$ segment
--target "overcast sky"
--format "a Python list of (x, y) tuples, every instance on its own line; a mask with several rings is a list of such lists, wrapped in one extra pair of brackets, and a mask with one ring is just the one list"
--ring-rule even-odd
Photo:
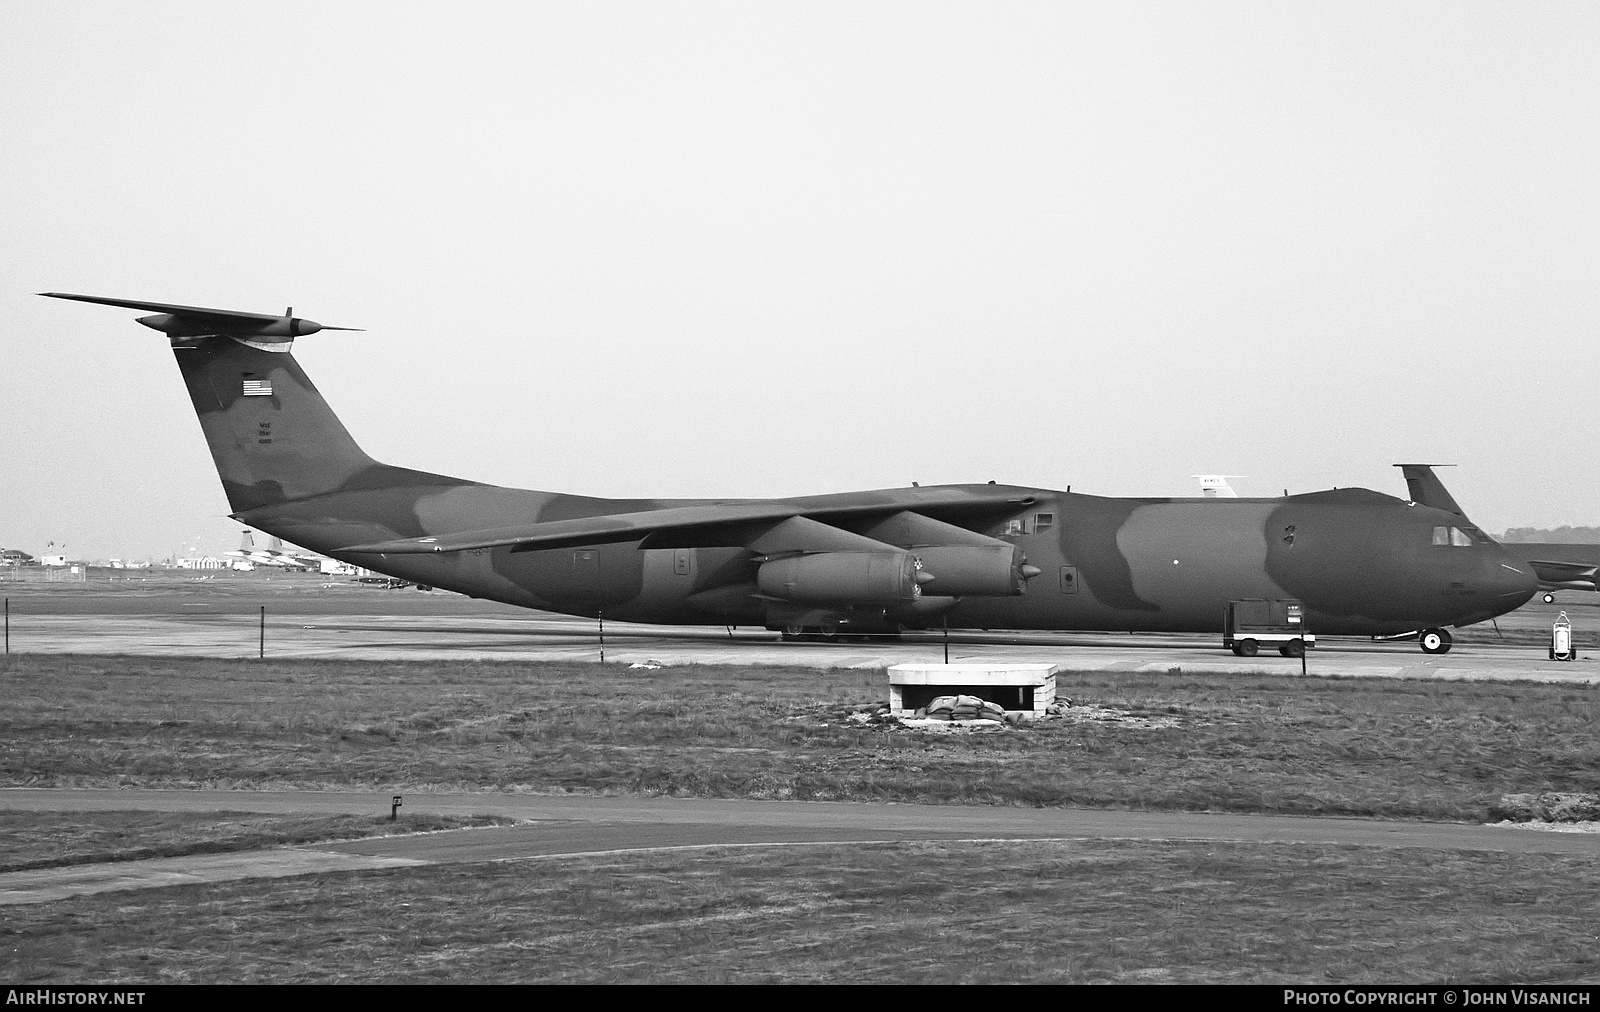
[(1483, 527), (1600, 523), (1600, 390), (1600, 7), (1590, 3), (703, 3), (7, 3), (0, 27), (0, 544), (38, 553), (51, 539), (86, 557), (234, 548), (235, 526), (164, 338), (131, 323), (137, 312), (36, 299), (34, 291), (66, 291), (298, 315), (367, 332), (302, 337), (295, 354), (369, 454), (393, 463), (500, 484), (610, 496), (771, 496), (990, 479), (1107, 495), (1196, 495), (1193, 472), (1228, 472), (1245, 496), (1358, 484), (1403, 496), (1396, 460), (1452, 462), (1444, 480)]

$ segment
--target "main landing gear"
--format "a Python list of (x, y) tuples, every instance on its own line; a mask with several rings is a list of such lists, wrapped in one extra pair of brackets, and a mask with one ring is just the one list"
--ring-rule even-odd
[(1441, 628), (1432, 628), (1421, 631), (1419, 640), (1422, 651), (1428, 654), (1444, 654), (1450, 651), (1452, 644), (1452, 637), (1449, 632)]

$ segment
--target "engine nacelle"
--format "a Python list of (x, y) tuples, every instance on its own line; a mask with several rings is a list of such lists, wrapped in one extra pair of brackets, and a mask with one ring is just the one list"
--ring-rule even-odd
[(925, 593), (944, 596), (1016, 596), (1024, 593), (1025, 583), (1016, 561), (1017, 546), (998, 542), (988, 546), (957, 545), (917, 547), (912, 552), (921, 559), (926, 573), (933, 577), (924, 584)]
[(912, 601), (920, 596), (917, 565), (911, 553), (900, 551), (878, 552), (826, 552), (772, 560), (761, 565), (757, 573), (757, 586), (763, 594), (790, 601), (823, 604), (891, 604)]

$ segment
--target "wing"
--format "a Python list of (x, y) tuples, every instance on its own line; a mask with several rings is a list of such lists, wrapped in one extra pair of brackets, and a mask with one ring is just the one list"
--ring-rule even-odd
[(983, 486), (981, 491), (965, 488), (895, 490), (891, 493), (819, 497), (807, 500), (741, 501), (687, 505), (644, 511), (601, 515), (364, 544), (339, 549), (340, 553), (394, 555), (446, 553), (509, 546), (512, 551), (532, 551), (584, 545), (649, 540), (645, 547), (669, 547), (749, 544), (753, 531), (794, 518), (836, 522), (885, 517), (905, 510), (936, 515), (953, 512), (992, 515), (1031, 504), (1035, 500), (1028, 490), (1004, 486)]

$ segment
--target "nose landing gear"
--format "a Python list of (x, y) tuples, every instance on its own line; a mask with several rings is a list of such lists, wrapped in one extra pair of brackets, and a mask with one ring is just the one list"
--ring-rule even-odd
[(1422, 631), (1419, 636), (1419, 641), (1423, 652), (1429, 654), (1444, 654), (1450, 651), (1452, 644), (1452, 638), (1449, 632), (1441, 628), (1430, 628)]

